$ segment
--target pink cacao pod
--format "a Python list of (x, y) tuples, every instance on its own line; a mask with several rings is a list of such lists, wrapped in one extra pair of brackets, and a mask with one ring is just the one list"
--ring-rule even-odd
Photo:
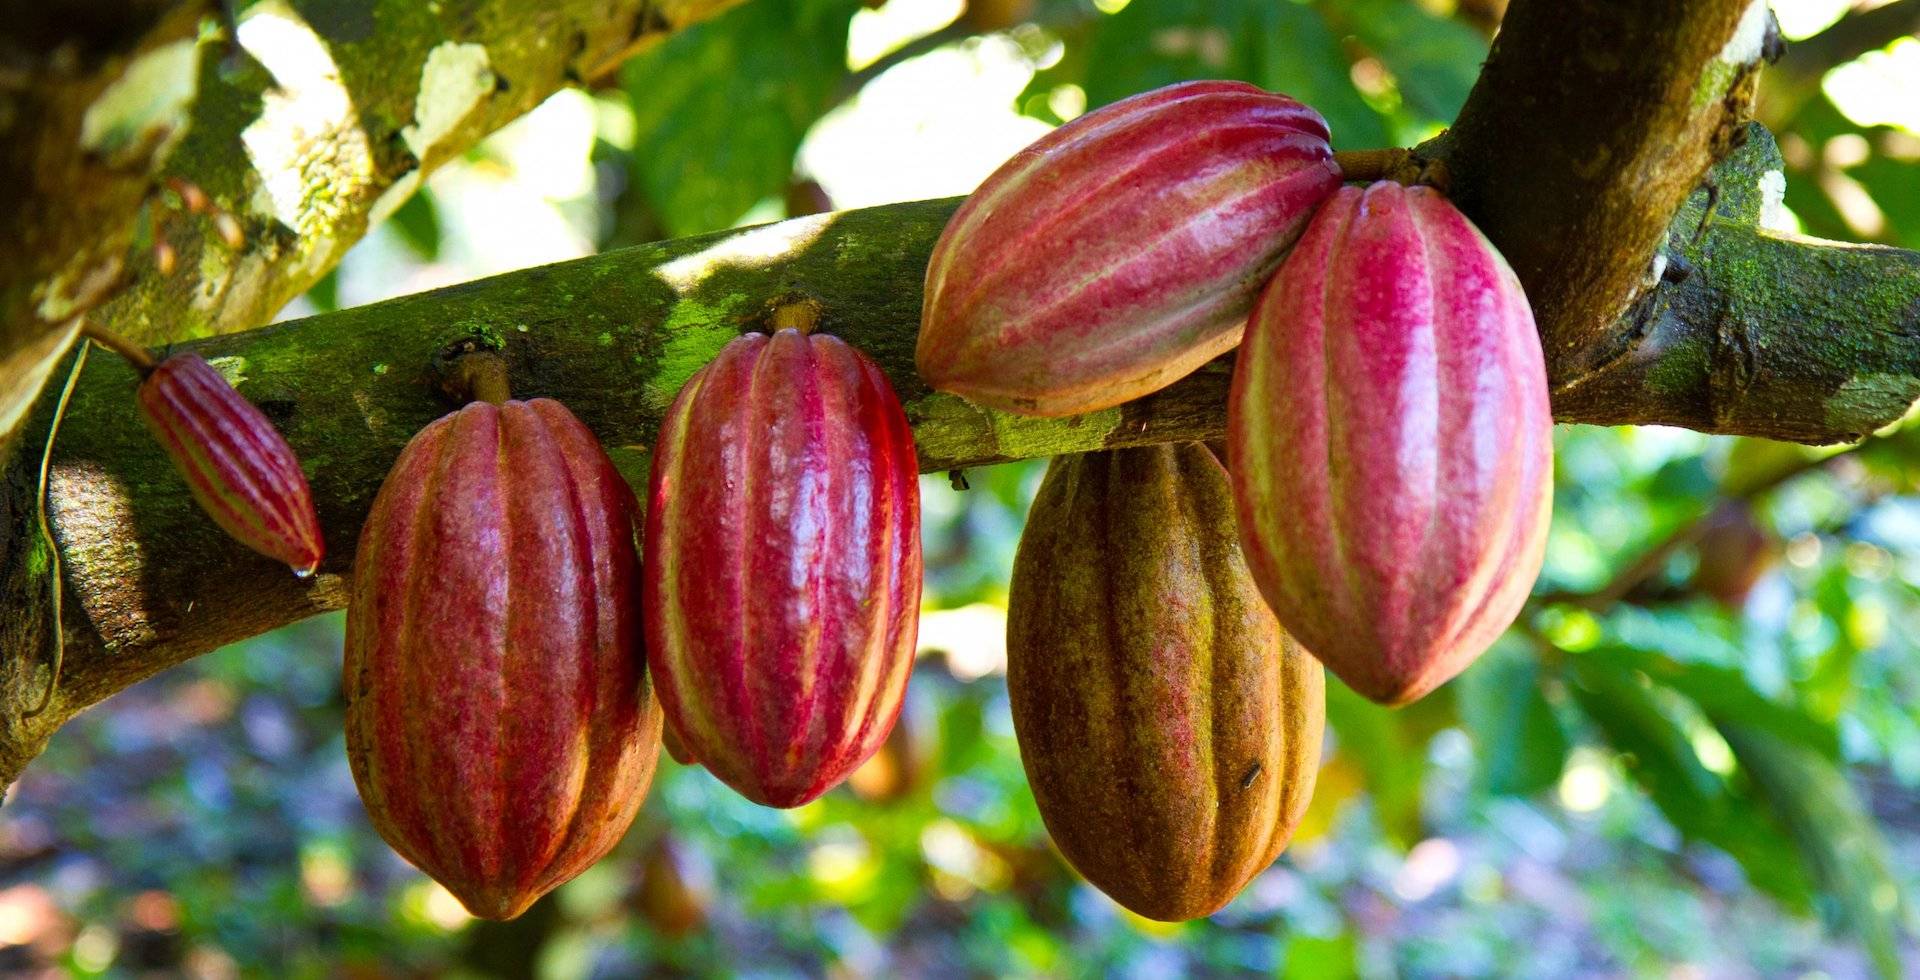
[(1024, 769), (1049, 834), (1075, 869), (1123, 906), (1150, 918), (1176, 922), (1208, 915), (1225, 905), (1286, 847), (1313, 794), (1324, 727), (1324, 678), (1321, 666), (1281, 630), (1248, 573), (1236, 541), (1228, 476), (1205, 446), (1190, 443), (1056, 457), (1034, 501), (1015, 563), (1008, 610), (1008, 691)]
[(1322, 208), (1260, 299), (1236, 367), (1229, 403), (1229, 450), (1241, 533), (1252, 572), (1283, 626), (1358, 693), (1390, 706), (1416, 699), (1460, 672), (1512, 623), (1541, 567), (1552, 494), (1552, 425), (1542, 353), (1527, 299), (1505, 260), (1465, 217), (1435, 190), (1384, 182), (1342, 189)]
[(440, 882), (477, 916), (507, 920), (602, 857), (621, 839), (645, 796), (660, 750), (661, 714), (649, 688), (640, 637), (638, 561), (634, 541), (637, 502), (589, 430), (554, 400), (476, 402), (425, 427), (404, 449), (377, 496), (361, 534), (348, 609), (344, 671), (347, 755), (373, 825), (401, 855)]
[(769, 806), (798, 807), (838, 783), (882, 746), (899, 712), (915, 647), (921, 578), (916, 455), (904, 412), (879, 367), (835, 337), (784, 331), (740, 336), (688, 381), (665, 416), (653, 460), (645, 545), (645, 624), (651, 669), (670, 727), (690, 756), (747, 798)]
[(181, 353), (162, 361), (139, 387), (136, 398), (145, 423), (181, 473), (197, 503), (228, 535), (255, 551), (286, 564), (302, 577), (310, 575), (324, 557), (324, 543), (308, 483), (292, 450), (262, 412), (243, 397), (197, 353)]
[(1190, 82), (1125, 99), (1067, 123), (1014, 156), (980, 186), (951, 219), (929, 259), (917, 367), (929, 385), (997, 409), (1056, 417), (1109, 407), (1161, 389), (1237, 344), (1253, 301), (1318, 204), (1340, 184), (1324, 120), (1311, 109), (1285, 96), (1237, 82)]

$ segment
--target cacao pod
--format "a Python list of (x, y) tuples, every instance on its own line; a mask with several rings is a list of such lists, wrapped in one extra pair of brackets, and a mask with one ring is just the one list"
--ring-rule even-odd
[(934, 763), (934, 755), (937, 748), (937, 732), (930, 706), (915, 696), (910, 686), (891, 731), (879, 749), (848, 776), (847, 783), (854, 795), (866, 802), (880, 804), (895, 803), (913, 794), (926, 782)]
[(1778, 557), (1777, 540), (1760, 526), (1749, 505), (1735, 501), (1715, 512), (1706, 522), (1697, 545), (1698, 563), (1691, 582), (1694, 590), (1709, 597), (1726, 609), (1736, 610), (1744, 606), (1748, 595)]
[(1552, 425), (1542, 353), (1527, 299), (1507, 263), (1470, 222), (1435, 190), (1384, 182), (1342, 189), (1323, 207), (1260, 299), (1238, 359), (1229, 401), (1229, 452), (1242, 538), (1251, 571), (1283, 626), (1354, 690), (1385, 705), (1410, 702), (1460, 672), (1512, 623), (1541, 567), (1552, 496)]
[(425, 427), (404, 449), (377, 495), (361, 535), (347, 617), (344, 675), (347, 749), (356, 783), (374, 825), (399, 854), (442, 883), (478, 917), (508, 919), (606, 854), (622, 837), (645, 796), (659, 756), (661, 713), (650, 691), (641, 644), (638, 561), (634, 544), (636, 500), (589, 430), (556, 401), (538, 399), (497, 405), (478, 401)]
[(639, 879), (634, 897), (637, 910), (645, 921), (661, 934), (670, 937), (686, 936), (705, 925), (715, 893), (715, 873), (705, 854), (697, 848), (663, 834), (647, 850), (641, 862)]
[(645, 626), (653, 677), (670, 726), (685, 749), (718, 778), (755, 802), (783, 808), (805, 804), (845, 778), (884, 742), (899, 710), (915, 648), (921, 580), (916, 456), (905, 414), (880, 368), (837, 338), (785, 330), (739, 337), (688, 381), (665, 416), (654, 456), (645, 542)]
[(1208, 915), (1225, 905), (1283, 850), (1311, 797), (1324, 727), (1324, 681), (1321, 667), (1281, 630), (1247, 572), (1233, 528), (1233, 506), (1226, 473), (1205, 446), (1187, 443), (1055, 458), (1033, 504), (1015, 562), (1008, 606), (1008, 691), (1022, 760), (1043, 820), (1063, 855), (1082, 875), (1126, 908), (1153, 919), (1179, 921)]
[(1319, 203), (1339, 185), (1325, 123), (1315, 111), (1285, 96), (1237, 82), (1190, 82), (1122, 100), (1064, 125), (1014, 156), (971, 195), (949, 222), (930, 256), (917, 354), (918, 370), (930, 386), (995, 408), (1056, 417), (1113, 406), (1160, 389), (1235, 346), (1256, 295)]
[(673, 732), (670, 726), (663, 725), (662, 732), (663, 746), (673, 761), (683, 766), (695, 766), (699, 763)]
[(231, 537), (257, 552), (284, 563), (304, 578), (312, 573), (324, 555), (324, 543), (307, 480), (294, 453), (264, 414), (241, 395), (197, 353), (181, 353), (161, 361), (136, 391), (141, 415), (154, 437), (171, 458), (202, 510)]

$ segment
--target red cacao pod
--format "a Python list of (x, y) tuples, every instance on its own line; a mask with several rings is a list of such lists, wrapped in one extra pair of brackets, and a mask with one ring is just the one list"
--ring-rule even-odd
[(286, 564), (303, 577), (310, 575), (324, 557), (324, 542), (306, 478), (293, 451), (261, 411), (243, 397), (197, 353), (181, 353), (162, 361), (139, 387), (136, 398), (145, 423), (181, 473), (198, 505), (230, 536), (255, 551)]
[(1009, 601), (1007, 686), (1023, 763), (1043, 820), (1063, 855), (1081, 874), (1125, 907), (1150, 918), (1175, 922), (1208, 915), (1226, 904), (1284, 849), (1312, 794), (1324, 725), (1324, 680), (1321, 666), (1285, 635), (1264, 603), (1241, 557), (1227, 475), (1206, 447), (1189, 443), (1055, 458), (1036, 498), (1016, 557)]
[(1236, 345), (1255, 297), (1311, 214), (1340, 183), (1323, 119), (1295, 100), (1238, 82), (1191, 82), (1132, 97), (1075, 119), (1018, 153), (968, 198), (948, 224), (930, 257), (917, 355), (919, 372), (931, 386), (998, 409), (1055, 417), (1109, 407), (1162, 388)]
[(1229, 403), (1229, 450), (1241, 532), (1251, 570), (1284, 627), (1357, 692), (1386, 705), (1412, 701), (1460, 672), (1512, 623), (1539, 571), (1552, 503), (1552, 426), (1542, 354), (1529, 305), (1511, 269), (1477, 229), (1435, 190), (1381, 181), (1367, 188), (1345, 187), (1324, 206), (1262, 296), (1236, 367)]
[(842, 780), (883, 743), (898, 714), (915, 647), (921, 579), (916, 460), (910, 428), (894, 392), (877, 366), (837, 338), (784, 331), (738, 337), (688, 382), (666, 415), (654, 453), (645, 545), (645, 626), (652, 673), (670, 726), (686, 750), (718, 778), (755, 802), (784, 808), (806, 803)]
[(347, 749), (353, 773), (372, 823), (400, 854), (444, 885), (477, 916), (507, 920), (605, 855), (621, 838), (645, 796), (658, 757), (661, 713), (649, 689), (641, 643), (638, 562), (634, 541), (636, 500), (589, 430), (556, 401), (538, 399), (497, 405), (478, 401), (425, 427), (405, 448), (376, 497), (361, 535), (347, 617), (344, 681)]

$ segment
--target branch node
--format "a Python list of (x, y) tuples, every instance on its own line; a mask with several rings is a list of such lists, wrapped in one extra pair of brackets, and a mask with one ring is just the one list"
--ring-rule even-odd
[(475, 335), (463, 338), (445, 346), (434, 355), (428, 368), (440, 394), (452, 403), (463, 404), (472, 401), (504, 402), (510, 397), (508, 364), (497, 338)]

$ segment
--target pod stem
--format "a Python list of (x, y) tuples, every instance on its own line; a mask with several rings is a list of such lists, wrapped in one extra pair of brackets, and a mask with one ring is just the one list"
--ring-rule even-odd
[(463, 392), (471, 401), (482, 401), (498, 405), (512, 397), (507, 362), (498, 352), (483, 350), (461, 355), (454, 362), (448, 386), (458, 392)]
[(1445, 192), (1450, 181), (1445, 161), (1423, 157), (1406, 148), (1382, 148), (1336, 152), (1333, 158), (1345, 181), (1368, 182), (1390, 180), (1406, 185), (1427, 185)]
[(112, 331), (89, 320), (82, 323), (81, 333), (89, 340), (114, 352), (132, 364), (143, 377), (152, 373), (159, 364), (148, 349)]

